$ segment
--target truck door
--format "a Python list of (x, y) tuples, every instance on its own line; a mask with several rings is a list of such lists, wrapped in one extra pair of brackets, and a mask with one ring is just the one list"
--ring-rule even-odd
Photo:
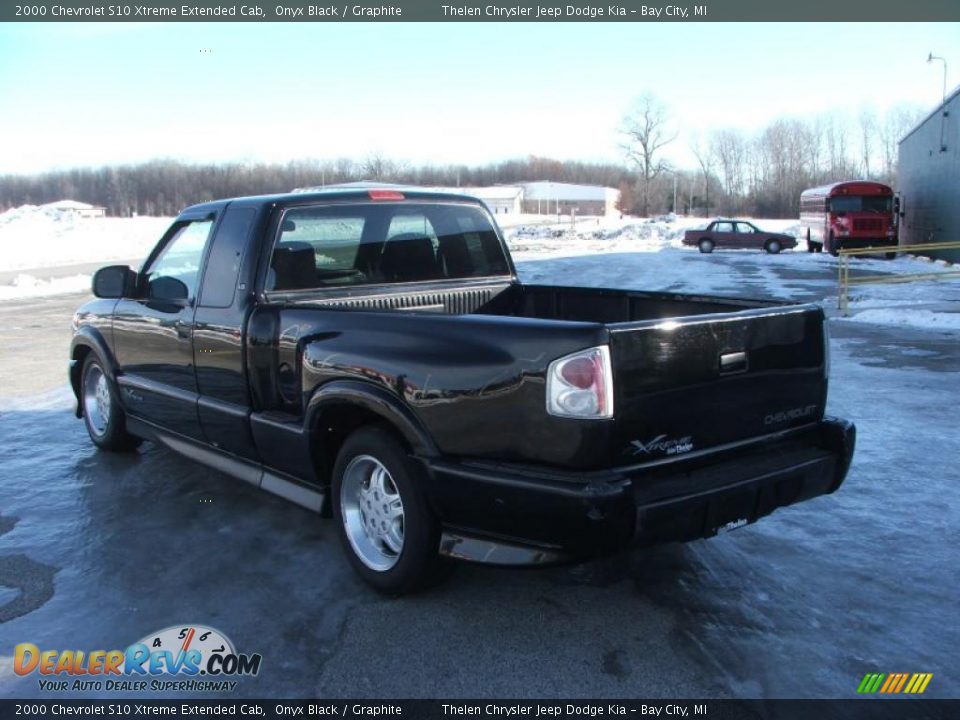
[(168, 231), (162, 244), (150, 257), (139, 276), (136, 297), (120, 299), (115, 311), (114, 338), (122, 403), (129, 413), (171, 431), (196, 439), (203, 439), (197, 412), (198, 392), (194, 365), (193, 342), (194, 317), (200, 269), (213, 222), (213, 217), (206, 216), (195, 220), (180, 220)]
[(256, 209), (229, 205), (216, 230), (206, 264), (195, 317), (194, 334), (194, 351), (199, 398), (198, 405), (199, 418), (207, 441), (215, 447), (252, 460), (259, 460), (250, 429), (251, 400), (245, 371), (244, 348), (245, 344), (244, 331), (252, 290), (257, 253), (247, 250), (251, 245), (250, 237), (256, 217)]

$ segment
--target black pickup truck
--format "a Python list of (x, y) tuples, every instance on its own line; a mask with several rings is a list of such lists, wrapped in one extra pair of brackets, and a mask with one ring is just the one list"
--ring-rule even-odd
[(501, 233), (481, 200), (414, 190), (355, 188), (208, 202), (183, 210), (138, 271), (115, 265), (96, 272), (92, 299), (74, 315), (70, 378), (90, 438), (104, 450), (130, 449), (146, 438), (320, 513), (333, 515), (351, 563), (365, 580), (384, 592), (401, 593), (423, 585), (441, 555), (514, 566), (578, 558), (639, 544), (707, 537), (754, 521), (777, 508), (837, 490), (853, 454), (855, 431), (850, 422), (824, 417), (828, 380), (828, 342), (823, 311), (815, 305), (604, 289), (527, 285), (519, 282)]

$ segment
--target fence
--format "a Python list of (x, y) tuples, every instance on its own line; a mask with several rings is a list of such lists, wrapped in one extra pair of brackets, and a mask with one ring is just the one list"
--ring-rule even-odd
[(866, 285), (886, 283), (905, 283), (932, 280), (936, 281), (960, 277), (960, 270), (950, 270), (932, 273), (870, 275), (851, 278), (849, 274), (849, 258), (855, 256), (926, 250), (960, 249), (960, 242), (942, 242), (903, 246), (887, 246), (853, 249), (843, 249), (839, 250), (838, 279), (839, 286), (838, 295), (838, 308), (844, 317), (848, 312), (848, 294), (851, 285)]

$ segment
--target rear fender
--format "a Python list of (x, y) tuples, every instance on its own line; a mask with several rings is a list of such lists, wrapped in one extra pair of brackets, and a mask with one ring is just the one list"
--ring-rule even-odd
[(408, 444), (415, 455), (423, 457), (436, 457), (439, 453), (431, 437), (417, 417), (397, 398), (384, 389), (371, 383), (352, 380), (336, 380), (325, 384), (316, 389), (310, 399), (306, 411), (306, 426), (311, 433), (316, 430), (324, 420), (324, 413), (333, 406), (345, 404), (357, 406), (377, 416), (396, 430)]

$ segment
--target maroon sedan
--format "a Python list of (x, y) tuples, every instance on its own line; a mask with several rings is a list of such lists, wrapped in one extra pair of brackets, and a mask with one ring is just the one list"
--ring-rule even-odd
[(771, 254), (779, 253), (783, 249), (791, 249), (797, 246), (796, 238), (785, 234), (767, 232), (744, 220), (715, 220), (708, 225), (706, 229), (686, 231), (683, 240), (683, 244), (699, 248), (701, 253), (711, 253), (715, 248), (762, 249)]

